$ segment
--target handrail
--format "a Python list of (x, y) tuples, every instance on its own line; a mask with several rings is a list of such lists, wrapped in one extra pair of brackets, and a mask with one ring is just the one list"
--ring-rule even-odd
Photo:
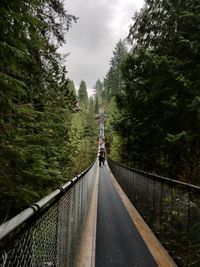
[(200, 187), (150, 173), (126, 166), (125, 165), (114, 161), (107, 157), (108, 163), (109, 166), (116, 179), (133, 204), (152, 230), (162, 244), (169, 252), (176, 263), (180, 266), (197, 266), (200, 262), (199, 255), (200, 239), (200, 235), (198, 235), (200, 228)]
[(192, 185), (194, 184), (187, 183), (172, 179), (168, 177), (166, 177), (151, 173), (144, 171), (131, 167), (127, 166), (123, 164), (112, 160), (108, 154), (107, 155), (107, 156), (109, 159), (110, 160), (116, 164), (125, 168), (133, 171), (139, 174), (144, 174), (142, 175), (149, 176), (147, 177), (152, 179), (157, 178), (155, 179), (165, 181), (171, 183), (172, 183), (185, 187), (189, 187), (191, 189), (195, 190), (200, 191), (200, 186)]
[(93, 190), (97, 177), (96, 173), (98, 169), (98, 158), (85, 170), (61, 186), (51, 193), (35, 203), (32, 204), (19, 214), (0, 226), (0, 266), (8, 267), (13, 266), (17, 267), (24, 266), (51, 266), (68, 267), (75, 266), (78, 246), (79, 247), (91, 200)]
[(58, 188), (54, 191), (40, 200), (35, 203), (32, 204), (27, 208), (23, 211), (6, 222), (4, 224), (0, 225), (0, 240), (4, 238), (8, 235), (13, 231), (19, 227), (42, 209), (47, 207), (50, 204), (57, 198), (60, 197), (79, 181), (84, 175), (85, 174), (91, 169), (95, 162), (94, 162), (85, 170), (70, 180), (62, 186)]

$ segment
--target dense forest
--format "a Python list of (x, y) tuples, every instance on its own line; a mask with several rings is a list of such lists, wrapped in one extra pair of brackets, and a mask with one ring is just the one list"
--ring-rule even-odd
[(108, 119), (106, 125), (106, 139), (108, 149), (112, 158), (127, 165), (147, 171), (159, 174), (190, 183), (200, 184), (200, 27), (200, 10), (199, 1), (182, 1), (146, 0), (144, 7), (134, 15), (128, 38), (124, 41), (120, 40), (116, 45), (113, 52), (113, 56), (110, 61), (110, 67), (104, 80), (102, 96), (104, 109), (108, 111)]
[(86, 85), (83, 80), (76, 94), (74, 82), (67, 78), (67, 72), (63, 62), (63, 57), (58, 53), (58, 49), (65, 41), (64, 37), (77, 18), (67, 12), (64, 8), (62, 1), (58, 0), (33, 1), (20, 0), (16, 1), (1, 1), (0, 18), (1, 35), (0, 44), (0, 85), (1, 89), (0, 102), (1, 111), (0, 129), (1, 133), (0, 152), (0, 223), (8, 219), (33, 202), (38, 200), (68, 180), (82, 171), (91, 164), (96, 156), (96, 149), (98, 141), (98, 136), (94, 112), (94, 103), (88, 98)]
[(95, 97), (88, 97), (86, 81), (82, 80), (77, 91), (73, 81), (68, 78), (63, 56), (57, 51), (65, 42), (65, 35), (78, 19), (66, 11), (61, 0), (38, 0), (1, 1), (0, 16), (1, 35), (0, 40), (0, 105), (1, 109), (0, 128), (1, 133), (0, 152), (0, 223), (14, 215), (31, 203), (38, 200), (90, 165), (96, 157), (98, 140), (98, 127), (94, 114), (107, 113), (106, 128), (106, 138), (107, 150), (113, 159), (130, 166), (190, 183), (200, 184), (200, 25), (200, 6), (197, 0), (182, 1), (146, 0), (143, 8), (134, 15), (127, 40), (119, 40), (114, 49), (109, 68), (103, 81), (97, 80), (95, 86)]

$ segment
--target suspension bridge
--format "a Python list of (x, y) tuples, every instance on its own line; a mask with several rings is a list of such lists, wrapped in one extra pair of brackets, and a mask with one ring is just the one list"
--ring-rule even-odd
[[(31, 204), (28, 208), (7, 222), (0, 226), (0, 267), (12, 266), (43, 267), (47, 266), (72, 267), (150, 267), (161, 266), (165, 267), (182, 266), (200, 267), (200, 188), (196, 186), (187, 184), (163, 177), (127, 167), (115, 162), (107, 156), (106, 164), (99, 167), (98, 159), (86, 170), (36, 203)], [(104, 144), (104, 134), (103, 121), (100, 125), (100, 133), (99, 150)]]

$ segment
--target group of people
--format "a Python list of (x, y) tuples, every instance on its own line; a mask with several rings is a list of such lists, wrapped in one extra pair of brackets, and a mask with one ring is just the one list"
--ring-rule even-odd
[(99, 156), (98, 154), (99, 161), (99, 165), (101, 168), (102, 163), (104, 166), (105, 160), (105, 147), (104, 132), (104, 118), (102, 115), (100, 122), (100, 128), (99, 143)]

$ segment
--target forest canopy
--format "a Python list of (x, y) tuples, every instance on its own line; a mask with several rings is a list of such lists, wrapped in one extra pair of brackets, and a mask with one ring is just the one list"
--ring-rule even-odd
[(1, 1), (0, 16), (1, 35), (0, 40), (0, 103), (1, 111), (0, 124), (0, 193), (0, 218), (1, 222), (11, 217), (31, 203), (39, 199), (83, 170), (95, 159), (98, 141), (98, 129), (95, 114), (107, 112), (106, 129), (106, 141), (108, 151), (113, 159), (130, 166), (190, 183), (200, 184), (200, 35), (200, 7), (197, 1), (146, 0), (143, 8), (135, 14), (126, 40), (120, 39), (114, 48), (107, 73), (103, 81), (97, 80), (93, 88), (95, 93), (94, 97), (89, 96), (86, 82), (81, 80), (77, 91), (74, 82), (67, 77), (67, 68), (64, 63), (64, 57), (57, 51), (65, 42), (65, 35), (78, 19), (66, 11), (61, 0), (27, 1), (29, 0)]
[[(86, 168), (94, 159), (95, 155), (93, 151), (80, 162), (75, 163), (75, 157), (86, 153), (87, 148), (81, 144), (85, 141), (88, 148), (93, 142), (97, 143), (94, 120), (87, 118), (92, 116), (84, 109), (80, 115), (76, 115), (78, 107), (74, 83), (65, 77), (67, 72), (62, 57), (58, 52), (58, 48), (65, 42), (65, 35), (77, 18), (66, 11), (61, 0), (29, 1), (21, 0), (17, 1), (2, 1), (0, 11), (0, 25), (1, 29), (0, 46), (0, 86), (1, 90), (0, 101), (1, 112), (0, 129), (1, 133), (0, 152), (0, 200), (1, 204), (0, 213), (0, 223), (17, 213), (27, 205), (41, 198), (71, 177)], [(91, 130), (86, 131), (89, 126)], [(76, 133), (73, 134), (77, 127)]]
[(107, 125), (107, 136), (113, 158), (134, 167), (191, 183), (200, 184), (200, 89), (200, 7), (196, 1), (159, 1), (151, 0), (145, 2), (144, 6), (133, 18), (133, 23), (130, 28), (128, 40), (131, 50), (127, 53), (125, 48), (126, 44), (119, 41), (114, 50), (109, 69), (105, 78), (103, 95), (109, 103), (109, 119)]

